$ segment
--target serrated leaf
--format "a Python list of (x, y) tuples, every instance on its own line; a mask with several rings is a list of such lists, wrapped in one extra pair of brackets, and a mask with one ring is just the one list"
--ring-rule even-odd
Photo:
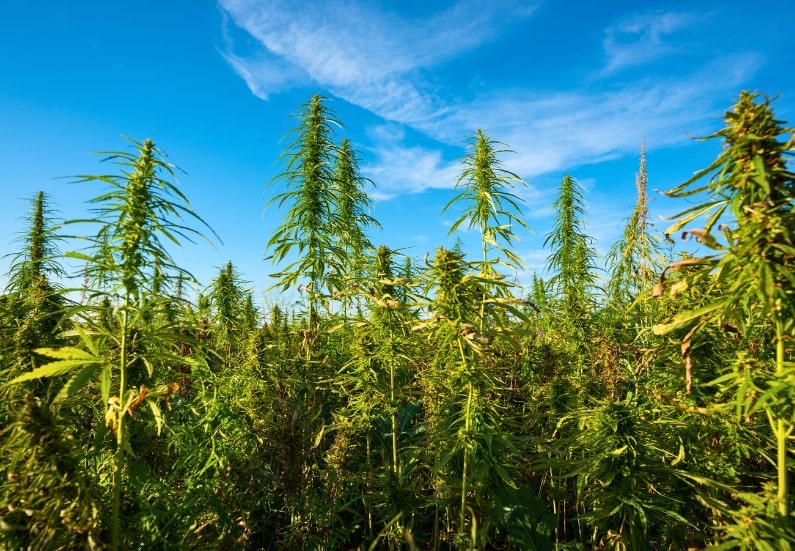
[(62, 360), (51, 362), (32, 371), (19, 376), (10, 381), (8, 384), (17, 384), (21, 382), (28, 381), (65, 374), (75, 369), (86, 366), (88, 362), (84, 360)]
[(697, 206), (684, 212), (684, 216), (679, 220), (666, 229), (664, 233), (667, 235), (672, 235), (677, 233), (686, 225), (703, 215), (709, 214), (712, 210), (720, 201), (716, 201)]
[(95, 343), (90, 337), (91, 334), (98, 334), (96, 333), (90, 333), (86, 332), (84, 328), (79, 325), (75, 325), (74, 329), (70, 331), (67, 331), (63, 334), (66, 336), (78, 336), (90, 353), (96, 356), (100, 356), (98, 351)]
[(71, 378), (69, 380), (61, 389), (55, 398), (55, 402), (74, 395), (76, 391), (80, 389), (96, 372), (99, 369), (100, 365), (92, 363), (87, 365)]
[(652, 330), (655, 335), (663, 336), (675, 330), (682, 328), (686, 326), (698, 318), (700, 318), (724, 307), (728, 300), (726, 299), (708, 305), (698, 309), (685, 312), (678, 314), (668, 323), (658, 324), (653, 326)]
[(34, 349), (35, 353), (46, 357), (61, 360), (75, 360), (99, 362), (101, 360), (94, 355), (81, 349), (69, 347), (65, 347), (61, 348), (40, 348)]

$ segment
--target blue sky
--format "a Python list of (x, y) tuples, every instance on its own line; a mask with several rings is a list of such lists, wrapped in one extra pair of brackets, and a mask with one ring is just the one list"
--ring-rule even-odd
[[(778, 117), (795, 124), (795, 2), (774, 0), (756, 6), (736, 0), (598, 2), (489, 0), (380, 2), (360, 0), (170, 0), (45, 2), (10, 1), (3, 6), (0, 27), (0, 255), (17, 250), (12, 241), (26, 207), (24, 199), (41, 189), (50, 194), (63, 219), (86, 216), (85, 200), (101, 191), (92, 185), (70, 183), (72, 175), (105, 173), (108, 169), (93, 152), (128, 148), (122, 135), (138, 140), (152, 138), (180, 170), (180, 188), (221, 239), (214, 247), (202, 242), (172, 254), (206, 284), (229, 259), (259, 293), (270, 285), (274, 266), (264, 261), (266, 243), (285, 213), (265, 206), (274, 190), (267, 183), (281, 171), (277, 161), (287, 142), (282, 139), (296, 122), (289, 116), (314, 93), (325, 95), (362, 159), (362, 173), (373, 180), (374, 215), (384, 229), (371, 235), (374, 244), (384, 243), (420, 259), (441, 244), (453, 245), (447, 233), (456, 213), (440, 214), (450, 197), (469, 138), (479, 128), (517, 153), (502, 157), (505, 167), (521, 175), (530, 185), (521, 190), (531, 234), (521, 232), (516, 249), (532, 271), (541, 272), (547, 254), (542, 245), (551, 224), (553, 195), (564, 174), (571, 173), (587, 190), (589, 232), (602, 252), (617, 238), (633, 207), (640, 145), (646, 139), (653, 217), (674, 214), (681, 206), (654, 193), (679, 184), (714, 159), (721, 145), (691, 139), (719, 129), (722, 115), (743, 88), (781, 96), (774, 104)], [(0, 274), (8, 270), (8, 258), (0, 259)], [(473, 243), (477, 235), (461, 235), (465, 243)]]

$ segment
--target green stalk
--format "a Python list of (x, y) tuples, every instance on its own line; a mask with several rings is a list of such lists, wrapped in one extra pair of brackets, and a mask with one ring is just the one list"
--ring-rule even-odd
[[(463, 531), (465, 522), (466, 500), (467, 485), (468, 465), (468, 448), (465, 446), (464, 450), (462, 476), (462, 485), (461, 506), (459, 522), (459, 531)], [(467, 404), (465, 412), (465, 438), (468, 438), (471, 425), (471, 411), (473, 396), (473, 391), (471, 382), (467, 383), (468, 391)]]
[[(104, 152), (105, 158), (122, 169), (119, 175), (80, 176), (77, 182), (102, 182), (111, 188), (90, 201), (96, 205), (94, 218), (69, 221), (98, 223), (99, 228), (88, 249), (70, 253), (86, 260), (86, 292), (91, 292), (89, 302), (67, 310), (81, 339), (80, 350), (71, 347), (37, 348), (41, 355), (55, 359), (55, 365), (37, 367), (10, 382), (22, 382), (78, 371), (61, 390), (60, 396), (77, 395), (77, 385), (87, 385), (95, 379), (93, 375), (101, 370), (102, 386), (102, 404), (114, 429), (116, 444), (111, 463), (111, 548), (116, 551), (123, 546), (121, 531), (121, 504), (123, 479), (129, 440), (126, 427), (127, 369), (131, 353), (130, 329), (138, 312), (145, 312), (144, 322), (150, 322), (158, 310), (146, 311), (140, 306), (147, 303), (146, 296), (158, 297), (152, 305), (157, 305), (174, 276), (193, 279), (188, 273), (178, 267), (162, 245), (162, 240), (179, 244), (178, 236), (202, 235), (184, 223), (188, 217), (207, 225), (192, 210), (186, 198), (168, 178), (174, 176), (173, 167), (164, 161), (151, 139), (140, 143), (132, 141), (136, 152)], [(38, 194), (34, 216), (34, 232), (41, 235), (31, 241), (33, 247), (29, 261), (24, 253), (13, 260), (23, 275), (29, 274), (33, 279), (15, 281), (13, 274), (10, 283), (19, 288), (26, 281), (34, 282), (45, 300), (60, 300), (45, 279), (48, 274), (60, 274), (60, 267), (49, 259), (56, 256), (54, 226), (46, 224), (44, 194)], [(158, 329), (147, 335), (147, 344), (171, 348), (185, 341), (173, 325), (167, 329)], [(118, 395), (109, 403), (113, 377), (113, 364), (105, 362), (105, 341), (119, 343), (119, 376)], [(96, 316), (100, 306), (110, 311), (112, 301), (120, 303), (113, 310), (120, 313)], [(51, 335), (61, 317), (52, 316), (53, 326), (41, 334)], [(90, 304), (97, 295), (105, 297), (101, 304)], [(36, 548), (52, 548), (41, 542), (32, 544)], [(115, 334), (117, 320), (120, 335)]]
[[(120, 511), (122, 472), (125, 460), (124, 451), (124, 428), (125, 413), (123, 409), (119, 413), (117, 431), (117, 447), (115, 453), (115, 460), (112, 490), (112, 550), (117, 551), (120, 547)], [(129, 298), (125, 298), (125, 306), (122, 310), (121, 337), (121, 345), (119, 369), (120, 373), (119, 400), (120, 407), (124, 408), (124, 398), (126, 391), (126, 365), (128, 322), (128, 310)]]
[[(373, 474), (371, 455), (371, 438), (369, 433), (366, 438), (366, 461), (368, 476), (368, 480), (372, 480)], [(369, 534), (371, 538), (373, 535), (373, 518), (372, 509), (369, 505), (368, 501), (365, 498), (364, 503), (367, 511)], [(369, 494), (370, 489), (369, 481), (366, 486), (366, 490)]]
[(390, 402), (392, 411), (391, 414), (392, 442), (392, 470), (394, 474), (398, 474), (397, 445), (397, 420), (394, 408), (395, 404), (395, 387), (394, 364), (390, 359)]
[(777, 453), (778, 483), (778, 493), (779, 509), (780, 515), (784, 518), (789, 517), (788, 500), (788, 473), (786, 464), (787, 454), (787, 432), (785, 423), (783, 419), (777, 420), (776, 435), (778, 448)]
[[(466, 441), (469, 437), (471, 428), (471, 413), (473, 397), (473, 389), (471, 380), (467, 382), (467, 402), (465, 410), (465, 432), (464, 430), (465, 445), (463, 451), (463, 461), (461, 491), (461, 503), (459, 517), (459, 533), (463, 533), (465, 522), (467, 487), (468, 463), (468, 446)], [(467, 363), (461, 338), (458, 338), (458, 344), (463, 364), (466, 368)]]
[[(776, 424), (773, 428), (776, 435), (777, 442), (778, 502), (779, 513), (783, 518), (787, 518), (789, 514), (788, 509), (788, 481), (787, 458), (787, 432), (785, 422), (783, 418), (779, 417)], [(779, 375), (784, 371), (784, 359), (785, 355), (784, 342), (784, 330), (783, 323), (780, 316), (777, 316), (776, 323), (776, 374)]]
[[(779, 403), (787, 399), (786, 386), (775, 384), (773, 378), (783, 378), (787, 370), (784, 339), (788, 338), (789, 322), (795, 312), (791, 266), (795, 258), (791, 245), (795, 229), (792, 207), (795, 177), (788, 166), (793, 150), (792, 128), (785, 128), (775, 117), (768, 98), (759, 98), (759, 94), (743, 91), (730, 111), (725, 114), (726, 127), (703, 139), (722, 138), (724, 150), (712, 164), (666, 194), (672, 197), (683, 197), (703, 193), (709, 194), (709, 201), (678, 214), (679, 220), (665, 232), (667, 236), (685, 229), (684, 235), (698, 236), (699, 240), (715, 252), (689, 261), (685, 283), (691, 285), (713, 280), (717, 298), (706, 315), (678, 314), (679, 319), (689, 324), (698, 317), (718, 322), (732, 318), (753, 320), (753, 305), (745, 297), (756, 296), (760, 317), (775, 320), (775, 375), (771, 377), (762, 371), (755, 373), (771, 390), (749, 400), (745, 399), (747, 389), (741, 385), (736, 396), (738, 409), (747, 415), (759, 409), (764, 410), (775, 438), (778, 512), (784, 522), (788, 519), (787, 439), (792, 428)], [(685, 325), (680, 321), (655, 326), (654, 333), (661, 336)], [(708, 217), (703, 228), (689, 230), (684, 227), (700, 216)], [(761, 534), (775, 535), (775, 528), (760, 522), (753, 527)], [(717, 229), (728, 242), (724, 245), (711, 233)], [(731, 216), (736, 222), (734, 228), (720, 223)], [(739, 372), (734, 384), (744, 385), (744, 378)], [(753, 331), (754, 326), (740, 327), (741, 334)], [(721, 276), (717, 279), (709, 280), (717, 267)], [(746, 530), (745, 519), (737, 516), (742, 530)], [(764, 508), (757, 506), (759, 516), (768, 514)], [(745, 370), (745, 365), (740, 361), (738, 368)]]
[[(484, 296), (480, 299), (479, 314), (480, 321), (479, 328), (479, 332), (482, 334), (485, 330), (485, 307), (486, 303), (485, 301), (486, 297)], [(483, 238), (483, 245), (482, 249), (483, 255), (483, 267), (485, 270), (488, 265), (488, 247), (487, 242)]]

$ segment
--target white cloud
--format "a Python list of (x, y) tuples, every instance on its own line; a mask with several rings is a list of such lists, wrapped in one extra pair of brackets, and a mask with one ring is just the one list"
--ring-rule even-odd
[[(585, 82), (568, 90), (496, 89), (469, 102), (447, 100), (457, 94), (429, 81), (427, 72), (493, 39), (508, 26), (533, 14), (534, 6), (516, 8), (523, 2), (462, 0), (429, 15), (412, 19), (370, 3), (351, 0), (305, 1), (300, 3), (283, 0), (219, 0), (231, 20), (259, 43), (264, 51), (248, 56), (228, 51), (224, 57), (260, 98), (298, 83), (314, 82), (344, 100), (377, 114), (389, 124), (371, 130), (371, 157), (363, 172), (379, 184), (375, 197), (382, 199), (432, 188), (451, 188), (461, 170), (457, 162), (447, 161), (440, 150), (406, 143), (400, 125), (413, 128), (442, 143), (459, 147), (478, 127), (519, 153), (503, 157), (505, 166), (531, 182), (533, 177), (636, 153), (644, 137), (658, 148), (688, 141), (687, 132), (699, 134), (726, 103), (729, 95), (752, 74), (760, 59), (750, 55), (724, 54), (705, 67), (686, 74), (617, 83)], [(667, 40), (675, 32), (697, 22), (692, 14), (656, 12), (627, 16), (608, 28), (603, 45), (608, 56), (607, 71), (613, 72), (643, 63), (650, 63), (676, 50)], [(539, 204), (549, 193), (531, 186), (522, 192), (531, 204)], [(594, 74), (586, 66), (582, 74)]]
[[(512, 8), (512, 2), (497, 1), (484, 4), (471, 0), (464, 1), (424, 19), (407, 19), (392, 11), (378, 10), (369, 3), (340, 0), (297, 2), (275, 0), (221, 0), (220, 5), (235, 24), (255, 38), (270, 54), (301, 70), (308, 78), (346, 100), (391, 120), (417, 124), (437, 117), (444, 107), (435, 97), (424, 90), (419, 72), (474, 48), (494, 37), (499, 27), (494, 20), (510, 20), (528, 16), (532, 11), (531, 7)], [(268, 76), (282, 71), (284, 66), (265, 67), (262, 56), (250, 61), (227, 51), (226, 57), (256, 95), (263, 98), (280, 89), (287, 83)], [(266, 73), (265, 79), (253, 78), (260, 72)]]
[(263, 100), (268, 100), (270, 95), (275, 91), (291, 86), (307, 78), (294, 67), (284, 63), (280, 60), (262, 56), (258, 58), (243, 58), (227, 52), (220, 53), (227, 62), (245, 82), (252, 94)]
[(580, 165), (602, 161), (637, 152), (644, 137), (657, 147), (671, 146), (689, 140), (685, 132), (698, 134), (714, 123), (714, 118), (728, 102), (727, 98), (755, 69), (759, 61), (754, 55), (721, 58), (697, 73), (675, 79), (644, 80), (613, 89), (594, 92), (582, 91), (540, 93), (529, 91), (496, 92), (489, 98), (484, 98), (462, 107), (448, 117), (443, 126), (428, 129), (429, 134), (438, 131), (437, 139), (446, 140), (451, 132), (460, 132), (464, 129), (485, 128), (493, 138), (508, 144), (519, 154), (505, 157), (506, 167), (528, 179), (547, 173), (573, 169)]
[(377, 200), (386, 200), (405, 193), (415, 193), (430, 189), (452, 188), (460, 171), (458, 163), (444, 160), (441, 151), (417, 146), (404, 146), (405, 134), (403, 128), (395, 123), (368, 128), (368, 133), (374, 144), (370, 150), (371, 158), (370, 162), (362, 167), (362, 173), (377, 183), (377, 189), (370, 194)]
[(603, 73), (608, 74), (613, 73), (625, 68), (649, 62), (668, 55), (683, 52), (681, 48), (664, 40), (670, 35), (679, 30), (692, 25), (697, 21), (697, 17), (692, 14), (685, 13), (663, 12), (658, 12), (635, 14), (624, 18), (608, 28), (605, 33), (605, 37), (602, 44), (608, 60)]
[[(391, 123), (368, 128), (367, 133), (372, 145), (369, 150), (368, 163), (362, 166), (362, 173), (376, 183), (377, 187), (370, 195), (377, 200), (385, 201), (404, 194), (418, 193), (431, 189), (453, 189), (462, 171), (461, 158), (465, 153), (463, 140), (458, 140), (461, 147), (461, 156), (451, 161), (445, 159), (438, 148), (426, 147), (415, 145), (406, 145), (405, 129), (402, 125)], [(540, 218), (549, 215), (553, 192), (549, 189), (542, 189), (529, 182), (527, 186), (517, 185), (513, 192), (524, 200), (523, 211), (526, 218)], [(504, 153), (499, 158), (507, 168), (512, 158), (519, 155)]]
[[(752, 72), (758, 60), (752, 56), (737, 56), (726, 58), (685, 79), (638, 82), (625, 87), (597, 92), (551, 92), (540, 97), (532, 92), (499, 92), (449, 111), (441, 121), (418, 126), (420, 130), (443, 143), (463, 146), (465, 140), (476, 128), (483, 128), (492, 139), (505, 143), (515, 154), (504, 153), (500, 158), (506, 168), (522, 176), (529, 185), (516, 191), (525, 199), (525, 213), (528, 218), (542, 218), (548, 215), (553, 191), (535, 185), (533, 179), (545, 174), (568, 171), (576, 173), (576, 167), (638, 153), (642, 140), (647, 139), (657, 148), (679, 144), (690, 140), (686, 132), (697, 135), (709, 132), (720, 109), (727, 105), (726, 97)], [(406, 193), (416, 193), (432, 188), (452, 188), (461, 170), (458, 160), (447, 162), (439, 149), (407, 144), (402, 125), (392, 123), (372, 128), (368, 133), (373, 146), (364, 173), (378, 184), (376, 197), (383, 200)], [(715, 97), (724, 99), (716, 105)]]

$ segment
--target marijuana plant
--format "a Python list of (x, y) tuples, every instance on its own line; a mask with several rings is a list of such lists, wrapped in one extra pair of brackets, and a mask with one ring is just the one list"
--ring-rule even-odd
[[(250, 296), (243, 287), (243, 282), (241, 277), (230, 260), (225, 266), (220, 269), (218, 274), (211, 284), (205, 295), (209, 312), (209, 321), (213, 330), (213, 338), (216, 349), (220, 351), (225, 364), (224, 368), (230, 367), (232, 349), (241, 343), (245, 321), (246, 307), (253, 308), (253, 304), (249, 304)], [(249, 308), (249, 318), (251, 313)]]
[[(465, 223), (468, 229), (477, 228), (481, 234), (482, 260), (484, 266), (492, 260), (499, 260), (514, 268), (523, 268), (523, 262), (510, 248), (516, 238), (513, 226), (518, 226), (529, 231), (529, 227), (522, 218), (521, 207), (522, 199), (513, 192), (518, 185), (527, 185), (518, 175), (504, 168), (498, 156), (513, 151), (497, 148), (503, 144), (492, 140), (479, 128), (472, 139), (470, 146), (472, 150), (462, 160), (463, 170), (456, 183), (455, 188), (462, 190), (446, 204), (442, 211), (442, 214), (455, 205), (464, 207), (461, 214), (448, 231), (451, 236)], [(493, 249), (504, 258), (490, 259), (489, 252)]]
[[(470, 229), (477, 227), (481, 236), (482, 256), (480, 266), (481, 275), (486, 281), (490, 278), (500, 279), (501, 275), (495, 268), (495, 264), (502, 264), (515, 269), (523, 269), (523, 261), (512, 251), (511, 246), (516, 238), (513, 227), (518, 226), (529, 231), (529, 226), (523, 221), (520, 204), (524, 201), (514, 191), (517, 185), (527, 185), (518, 175), (503, 168), (498, 155), (513, 151), (497, 148), (502, 144), (493, 141), (479, 128), (472, 139), (470, 146), (472, 150), (464, 157), (462, 164), (464, 168), (456, 183), (456, 189), (462, 190), (443, 207), (442, 214), (455, 205), (464, 207), (461, 215), (451, 226), (449, 234), (453, 234), (464, 224)], [(486, 301), (482, 300), (480, 308), (480, 331), (484, 332)], [(483, 291), (489, 296), (502, 286), (492, 286), (487, 284)], [(497, 252), (493, 259), (490, 252)]]
[(347, 138), (343, 138), (338, 148), (334, 166), (333, 181), (340, 234), (339, 242), (349, 264), (342, 275), (354, 281), (362, 278), (365, 265), (365, 254), (373, 250), (373, 246), (366, 233), (368, 228), (381, 229), (379, 222), (368, 213), (373, 204), (364, 189), (366, 185), (373, 185), (372, 181), (362, 176), (359, 171), (359, 162), (355, 151)]
[(595, 252), (591, 245), (592, 240), (584, 231), (585, 204), (581, 185), (568, 173), (562, 180), (557, 197), (552, 205), (557, 210), (553, 229), (545, 238), (544, 245), (551, 248), (551, 253), (547, 260), (547, 269), (553, 274), (547, 282), (549, 288), (555, 291), (562, 301), (564, 310), (571, 316), (588, 310), (593, 297), (596, 281), (594, 270)]
[[(669, 288), (672, 298), (694, 285), (703, 283), (715, 291), (712, 300), (700, 308), (679, 313), (668, 322), (655, 327), (656, 334), (667, 335), (680, 330), (689, 330), (682, 344), (684, 360), (693, 334), (710, 323), (743, 339), (746, 349), (739, 352), (730, 370), (713, 382), (724, 395), (734, 395), (733, 406), (739, 416), (747, 418), (762, 411), (767, 418), (773, 437), (771, 461), (777, 472), (775, 502), (779, 518), (770, 518), (769, 511), (758, 510), (754, 513), (769, 521), (749, 525), (740, 519), (725, 531), (737, 541), (764, 540), (788, 548), (783, 542), (793, 537), (793, 520), (790, 515), (790, 490), (789, 473), (792, 461), (790, 444), (795, 427), (795, 372), (791, 342), (795, 329), (795, 218), (792, 210), (795, 199), (795, 174), (788, 163), (795, 149), (794, 131), (775, 118), (769, 99), (743, 90), (732, 109), (725, 113), (725, 127), (704, 139), (721, 139), (724, 147), (715, 162), (667, 194), (673, 197), (704, 197), (701, 202), (681, 213), (666, 233), (675, 233), (702, 216), (706, 218), (704, 228), (684, 229), (684, 235), (694, 237), (714, 253), (674, 264), (671, 269), (688, 268), (690, 273)], [(750, 496), (747, 503), (759, 502)]]
[[(478, 332), (480, 306), (485, 286), (495, 284), (495, 280), (482, 278), (464, 258), (462, 253), (439, 247), (423, 276), (425, 280), (424, 294), (429, 297), (428, 308), (433, 317), (419, 323), (414, 329), (427, 331), (427, 338), (432, 350), (428, 365), (421, 371), (419, 384), (423, 392), (423, 406), (427, 415), (429, 445), (437, 494), (436, 512), (449, 522), (457, 545), (473, 547), (486, 541), (488, 530), (478, 531), (489, 514), (488, 503), (502, 488), (514, 486), (510, 472), (515, 449), (512, 436), (500, 423), (503, 417), (498, 398), (504, 385), (494, 364), (500, 353), (493, 347), (493, 337)], [(497, 302), (493, 306), (521, 315), (510, 303)], [(437, 515), (435, 534), (438, 543), (441, 536)]]
[(281, 262), (293, 252), (299, 256), (276, 276), (279, 281), (274, 285), (284, 290), (295, 286), (304, 277), (308, 294), (308, 331), (314, 331), (318, 322), (317, 313), (321, 296), (328, 291), (330, 273), (343, 273), (345, 255), (343, 247), (334, 237), (341, 234), (334, 173), (336, 146), (333, 140), (333, 127), (341, 125), (327, 106), (325, 98), (315, 95), (301, 107), (298, 126), (292, 131), (296, 137), (281, 157), (286, 162), (285, 171), (275, 177), (270, 183), (282, 182), (287, 190), (275, 195), (268, 203), (281, 207), (287, 203), (289, 207), (282, 225), (277, 228), (267, 244), (267, 248), (272, 251), (269, 257), (275, 263)]
[(637, 197), (633, 212), (626, 224), (622, 238), (612, 246), (607, 259), (612, 265), (607, 293), (613, 303), (628, 304), (642, 291), (651, 288), (665, 264), (660, 237), (653, 233), (654, 228), (649, 218), (647, 190), (648, 180), (646, 157), (646, 141), (641, 148), (639, 169), (635, 181)]
[(12, 256), (6, 288), (6, 293), (30, 294), (34, 295), (48, 292), (56, 279), (63, 278), (66, 274), (58, 259), (60, 252), (57, 245), (61, 239), (57, 233), (60, 227), (53, 218), (54, 212), (51, 206), (51, 198), (43, 192), (39, 191), (30, 199), (30, 211), (26, 218), (28, 229), (15, 240), (22, 245), (21, 251)]
[(16, 306), (16, 326), (13, 332), (8, 329), (0, 349), (13, 345), (8, 355), (16, 360), (12, 362), (16, 367), (5, 373), (3, 378), (10, 379), (22, 369), (35, 369), (41, 360), (32, 351), (36, 348), (53, 344), (56, 338), (55, 332), (62, 316), (65, 302), (59, 280), (66, 275), (58, 259), (61, 253), (57, 247), (62, 238), (57, 234), (60, 226), (55, 220), (50, 198), (44, 192), (38, 192), (30, 199), (30, 210), (26, 217), (27, 229), (15, 239), (21, 246), (20, 251), (11, 256), (11, 261), (6, 288), (7, 300)]
[[(80, 177), (79, 182), (104, 182), (110, 189), (90, 201), (96, 205), (95, 218), (70, 222), (88, 222), (99, 226), (96, 237), (88, 239), (91, 244), (87, 252), (74, 252), (66, 255), (86, 261), (88, 275), (102, 287), (91, 291), (92, 296), (104, 297), (105, 306), (80, 305), (69, 313), (79, 320), (72, 334), (77, 346), (57, 348), (39, 348), (36, 352), (52, 361), (11, 381), (15, 383), (60, 375), (72, 374), (55, 399), (63, 399), (76, 394), (98, 374), (106, 425), (114, 434), (116, 444), (113, 463), (111, 509), (111, 543), (114, 550), (122, 546), (121, 495), (127, 457), (133, 454), (128, 423), (141, 405), (146, 404), (153, 414), (159, 430), (164, 419), (158, 403), (179, 390), (175, 383), (155, 384), (149, 381), (154, 377), (173, 377), (167, 367), (173, 363), (189, 361), (172, 352), (185, 338), (181, 328), (164, 317), (153, 327), (154, 313), (176, 297), (152, 294), (152, 281), (174, 280), (191, 275), (175, 264), (162, 241), (178, 244), (180, 239), (202, 234), (182, 222), (186, 218), (207, 226), (192, 210), (186, 198), (168, 178), (174, 176), (174, 168), (165, 161), (151, 139), (140, 143), (132, 141), (134, 152), (110, 152), (105, 158), (120, 167), (121, 174)], [(104, 316), (112, 308), (110, 323), (106, 323)], [(133, 380), (141, 383), (137, 390), (133, 386)]]

